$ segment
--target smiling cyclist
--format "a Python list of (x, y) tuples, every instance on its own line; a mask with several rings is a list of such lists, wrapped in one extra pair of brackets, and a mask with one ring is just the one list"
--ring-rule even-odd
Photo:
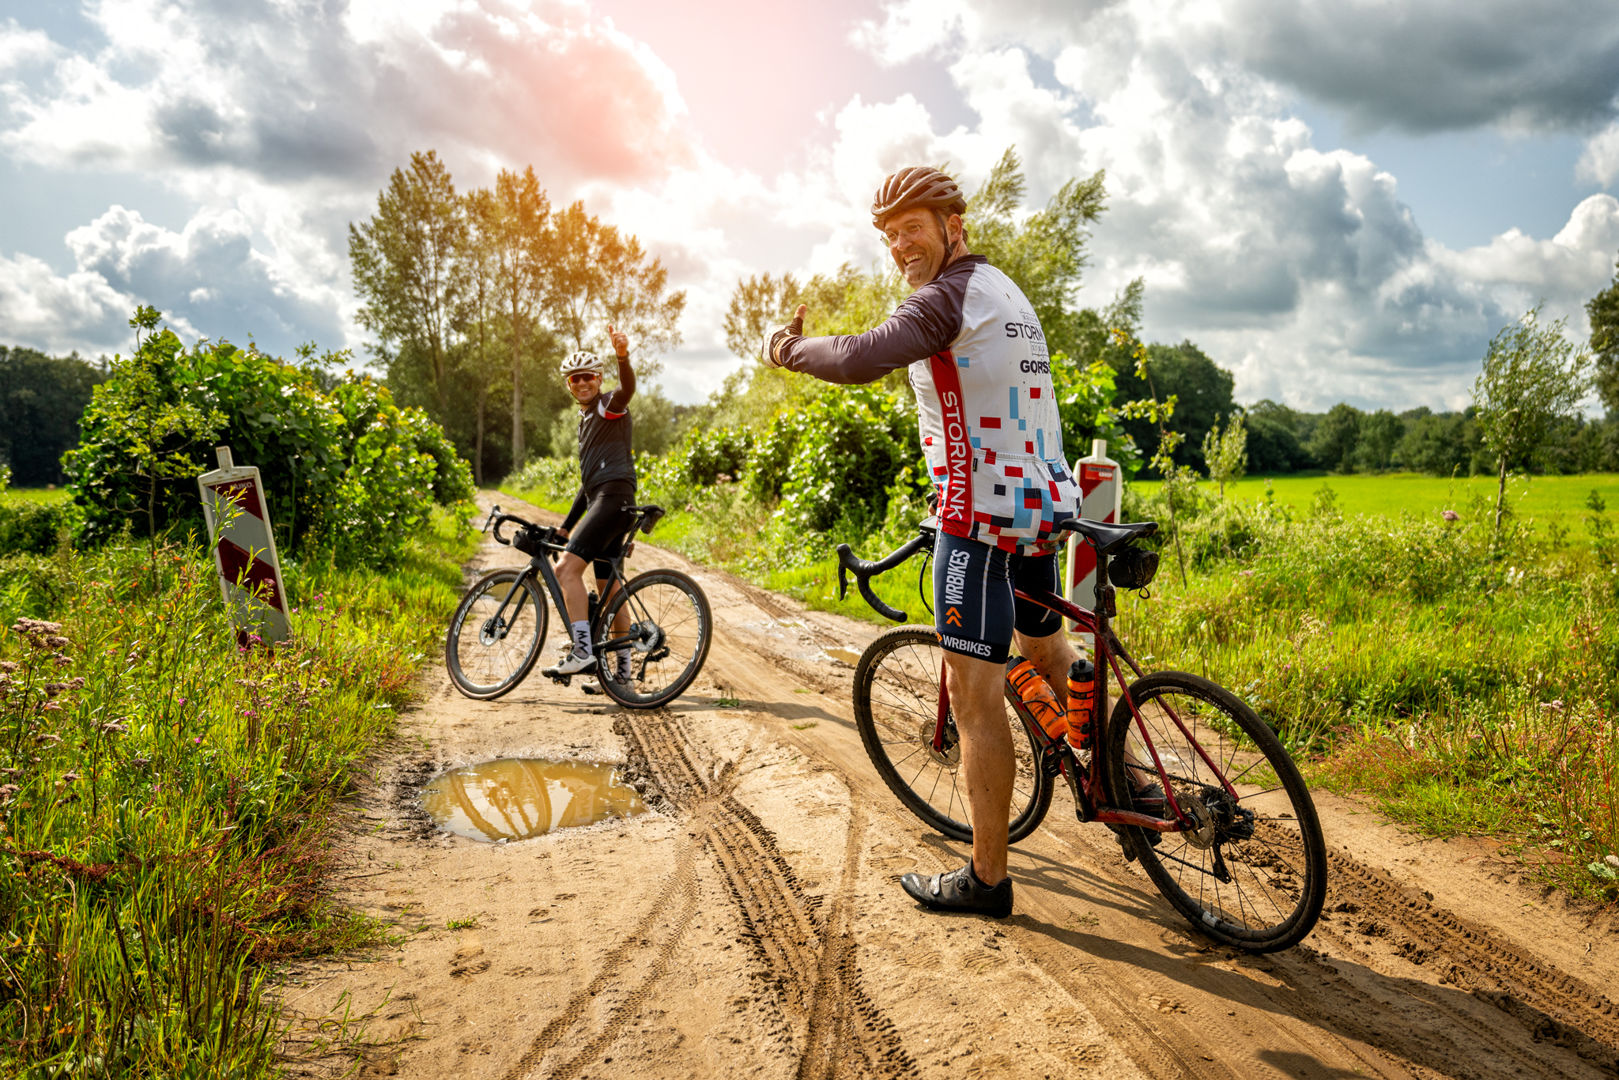
[(961, 739), (961, 759), (973, 821), (973, 856), (964, 867), (940, 875), (905, 874), (900, 881), (906, 892), (929, 909), (979, 912), (1003, 918), (1012, 911), (1012, 884), (1007, 872), (1008, 820), (1014, 772), (1013, 746), (1001, 694), (1013, 638), (1066, 706), (1066, 673), (1076, 655), (1054, 612), (1014, 599), (1013, 589), (1061, 593), (1056, 524), (1074, 516), (1080, 492), (1066, 465), (1045, 337), (1032, 306), (1012, 279), (967, 248), (966, 201), (953, 179), (936, 169), (914, 166), (890, 175), (877, 190), (870, 213), (912, 292), (884, 323), (860, 335), (801, 336), (806, 306), (800, 304), (792, 322), (769, 335), (763, 348), (770, 363), (833, 383), (859, 385), (905, 367), (918, 404), (922, 447), (937, 488), (939, 525), (934, 564), (934, 611), (945, 659), (947, 686)]
[[(617, 362), (619, 385), (609, 394), (602, 391), (603, 362), (593, 352), (582, 350), (571, 353), (559, 367), (580, 410), (578, 436), (582, 485), (560, 531), (568, 547), (555, 568), (570, 622), (572, 646), (567, 656), (541, 674), (569, 675), (594, 671), (598, 661), (591, 643), (587, 595), (583, 577), (587, 564), (595, 568), (601, 604), (612, 598), (602, 594), (611, 576), (610, 560), (618, 554), (636, 516), (623, 508), (635, 505), (636, 477), (632, 449), (633, 422), (627, 405), (635, 392), (635, 378), (629, 362), (627, 335), (607, 327)], [(614, 659), (619, 681), (628, 682), (630, 659), (629, 650), (621, 650)], [(621, 634), (629, 629), (629, 613), (623, 609), (614, 619), (614, 631)]]

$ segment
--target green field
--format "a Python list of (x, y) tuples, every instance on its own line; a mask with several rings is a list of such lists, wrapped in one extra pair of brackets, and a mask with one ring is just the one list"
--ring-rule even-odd
[(47, 489), (39, 488), (18, 488), (12, 487), (0, 492), (0, 502), (13, 500), (23, 502), (32, 502), (46, 504), (65, 502), (71, 497), (67, 488), (59, 487)]
[[(1447, 478), (1410, 473), (1334, 475), (1315, 473), (1267, 478), (1250, 476), (1227, 488), (1227, 497), (1250, 502), (1265, 498), (1268, 489), (1278, 506), (1292, 507), (1297, 514), (1308, 513), (1318, 492), (1326, 485), (1336, 494), (1337, 509), (1345, 515), (1398, 516), (1408, 511), (1422, 517), (1449, 509), (1462, 512), (1477, 499), (1493, 507), (1498, 480), (1487, 476)], [(1522, 523), (1538, 528), (1555, 521), (1569, 530), (1571, 538), (1579, 536), (1589, 494), (1594, 490), (1611, 506), (1619, 509), (1619, 473), (1561, 476), (1511, 476), (1508, 482), (1508, 506)], [(1155, 494), (1161, 485), (1157, 481), (1139, 481), (1131, 485), (1144, 495)], [(1214, 484), (1203, 480), (1198, 489), (1213, 498), (1218, 491)]]

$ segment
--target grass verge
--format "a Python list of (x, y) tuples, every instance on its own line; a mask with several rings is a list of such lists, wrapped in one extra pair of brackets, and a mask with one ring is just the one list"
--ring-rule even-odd
[(239, 647), (222, 607), (211, 559), (197, 547), (141, 545), (0, 561), (0, 609), (11, 629), (0, 634), (0, 1075), (268, 1075), (281, 1026), (264, 992), (272, 963), (368, 941), (377, 928), (333, 904), (322, 884), (331, 862), (332, 808), (349, 787), (353, 765), (389, 732), (458, 595), (461, 565), (478, 540), (459, 515), (441, 510), (387, 573), (291, 564), (284, 567), (297, 641), (274, 651)]

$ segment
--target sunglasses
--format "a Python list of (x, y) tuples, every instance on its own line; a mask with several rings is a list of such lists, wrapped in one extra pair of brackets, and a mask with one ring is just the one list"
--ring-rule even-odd
[(600, 379), (600, 375), (596, 373), (574, 373), (567, 377), (569, 384)]

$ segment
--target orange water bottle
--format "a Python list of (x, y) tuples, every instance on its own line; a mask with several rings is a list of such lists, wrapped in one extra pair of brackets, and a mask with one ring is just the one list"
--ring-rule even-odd
[(1068, 721), (1053, 692), (1034, 665), (1028, 660), (1015, 657), (1007, 677), (1031, 714), (1051, 738), (1058, 739), (1064, 737), (1068, 730)]
[(1071, 664), (1068, 674), (1068, 708), (1066, 717), (1069, 741), (1077, 749), (1086, 748), (1091, 737), (1092, 725), (1091, 713), (1094, 705), (1096, 687), (1094, 667), (1090, 660), (1082, 656)]

